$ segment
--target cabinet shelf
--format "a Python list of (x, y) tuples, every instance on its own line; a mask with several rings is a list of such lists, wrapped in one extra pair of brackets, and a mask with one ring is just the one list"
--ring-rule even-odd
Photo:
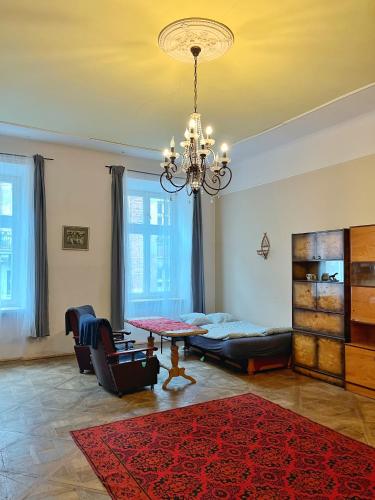
[(316, 280), (298, 279), (293, 279), (293, 282), (311, 283), (315, 283), (334, 284), (344, 284), (344, 281), (340, 281), (322, 280)]
[(328, 259), (293, 259), (292, 262), (295, 263), (302, 263), (304, 262), (309, 263), (314, 262), (312, 263), (323, 262), (328, 262), (341, 261), (345, 260), (341, 256), (337, 257)]
[(350, 346), (368, 350), (375, 351), (375, 339), (373, 343), (361, 342), (359, 342), (353, 341), (346, 344), (348, 346)]
[(318, 332), (310, 331), (306, 329), (302, 329), (297, 327), (293, 327), (292, 329), (294, 333), (299, 333), (312, 336), (321, 337), (322, 337), (335, 340), (344, 342), (345, 340), (346, 339), (342, 336), (336, 336), (329, 333), (322, 332)]
[(374, 322), (369, 322), (358, 320), (354, 320), (352, 319), (350, 320), (352, 324), (368, 326), (372, 327), (371, 326), (375, 328), (375, 320), (374, 318)]
[(334, 315), (338, 315), (343, 316), (346, 314), (343, 312), (338, 311), (334, 311), (327, 309), (321, 308), (317, 306), (313, 308), (306, 307), (302, 306), (295, 306), (294, 309), (298, 311), (303, 311), (314, 312), (318, 313), (319, 312), (330, 313)]

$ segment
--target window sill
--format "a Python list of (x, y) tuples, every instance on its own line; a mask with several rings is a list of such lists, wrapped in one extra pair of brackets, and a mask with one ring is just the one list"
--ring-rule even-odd
[(25, 312), (26, 310), (25, 308), (17, 307), (3, 307), (5, 308), (0, 308), (0, 313), (12, 313)]
[(135, 299), (129, 298), (129, 302), (134, 303), (158, 302), (165, 301), (173, 302), (182, 301), (185, 299), (181, 298), (175, 297), (177, 298), (169, 297), (159, 297), (157, 298), (143, 298)]

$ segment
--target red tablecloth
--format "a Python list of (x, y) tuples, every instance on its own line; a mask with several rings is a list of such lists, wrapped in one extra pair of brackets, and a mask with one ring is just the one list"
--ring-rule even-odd
[(151, 318), (133, 319), (126, 320), (126, 322), (138, 328), (139, 328), (156, 333), (160, 333), (168, 331), (183, 330), (193, 330), (197, 328), (184, 322), (183, 322), (162, 317), (155, 318)]

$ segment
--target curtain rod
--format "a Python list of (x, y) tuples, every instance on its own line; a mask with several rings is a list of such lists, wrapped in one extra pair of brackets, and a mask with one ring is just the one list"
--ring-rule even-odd
[[(150, 172), (142, 171), (131, 169), (125, 169), (129, 172), (140, 173), (144, 174), (149, 175), (160, 177), (160, 174), (158, 174)], [(104, 167), (109, 169), (109, 174), (111, 174), (112, 165), (108, 165)]]
[[(8, 153), (0, 152), (0, 155), (11, 156), (26, 158), (33, 158), (33, 156), (28, 155), (16, 154), (12, 153)], [(51, 158), (43, 157), (44, 160), (49, 160), (53, 161), (55, 159)]]
[[(132, 169), (125, 169), (129, 172), (139, 173), (148, 175), (160, 177), (161, 174), (154, 173), (150, 172), (143, 171)], [(111, 168), (113, 167), (108, 165), (104, 167), (109, 169), (109, 174), (111, 174)], [(185, 179), (182, 177), (175, 177), (179, 179)]]

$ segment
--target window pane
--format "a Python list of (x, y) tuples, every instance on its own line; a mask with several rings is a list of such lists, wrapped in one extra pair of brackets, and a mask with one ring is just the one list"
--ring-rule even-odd
[(12, 214), (12, 184), (8, 182), (0, 182), (0, 215), (4, 215), (11, 216)]
[(12, 297), (11, 281), (12, 275), (12, 257), (10, 253), (6, 253), (0, 252), (0, 300), (10, 300)]
[(130, 293), (143, 293), (144, 289), (144, 259), (143, 236), (142, 234), (129, 234), (129, 287)]
[(12, 230), (11, 228), (0, 228), (0, 300), (11, 300), (12, 298)]
[(170, 200), (165, 198), (150, 198), (150, 225), (171, 225), (171, 216), (170, 218), (171, 213)]
[(128, 219), (129, 223), (136, 224), (144, 224), (144, 209), (143, 196), (128, 195)]
[(0, 252), (13, 249), (12, 248), (12, 229), (10, 228), (0, 228)]
[(171, 266), (170, 243), (170, 237), (166, 235), (162, 236), (160, 235), (150, 235), (150, 293), (163, 292), (168, 292), (171, 288)]

